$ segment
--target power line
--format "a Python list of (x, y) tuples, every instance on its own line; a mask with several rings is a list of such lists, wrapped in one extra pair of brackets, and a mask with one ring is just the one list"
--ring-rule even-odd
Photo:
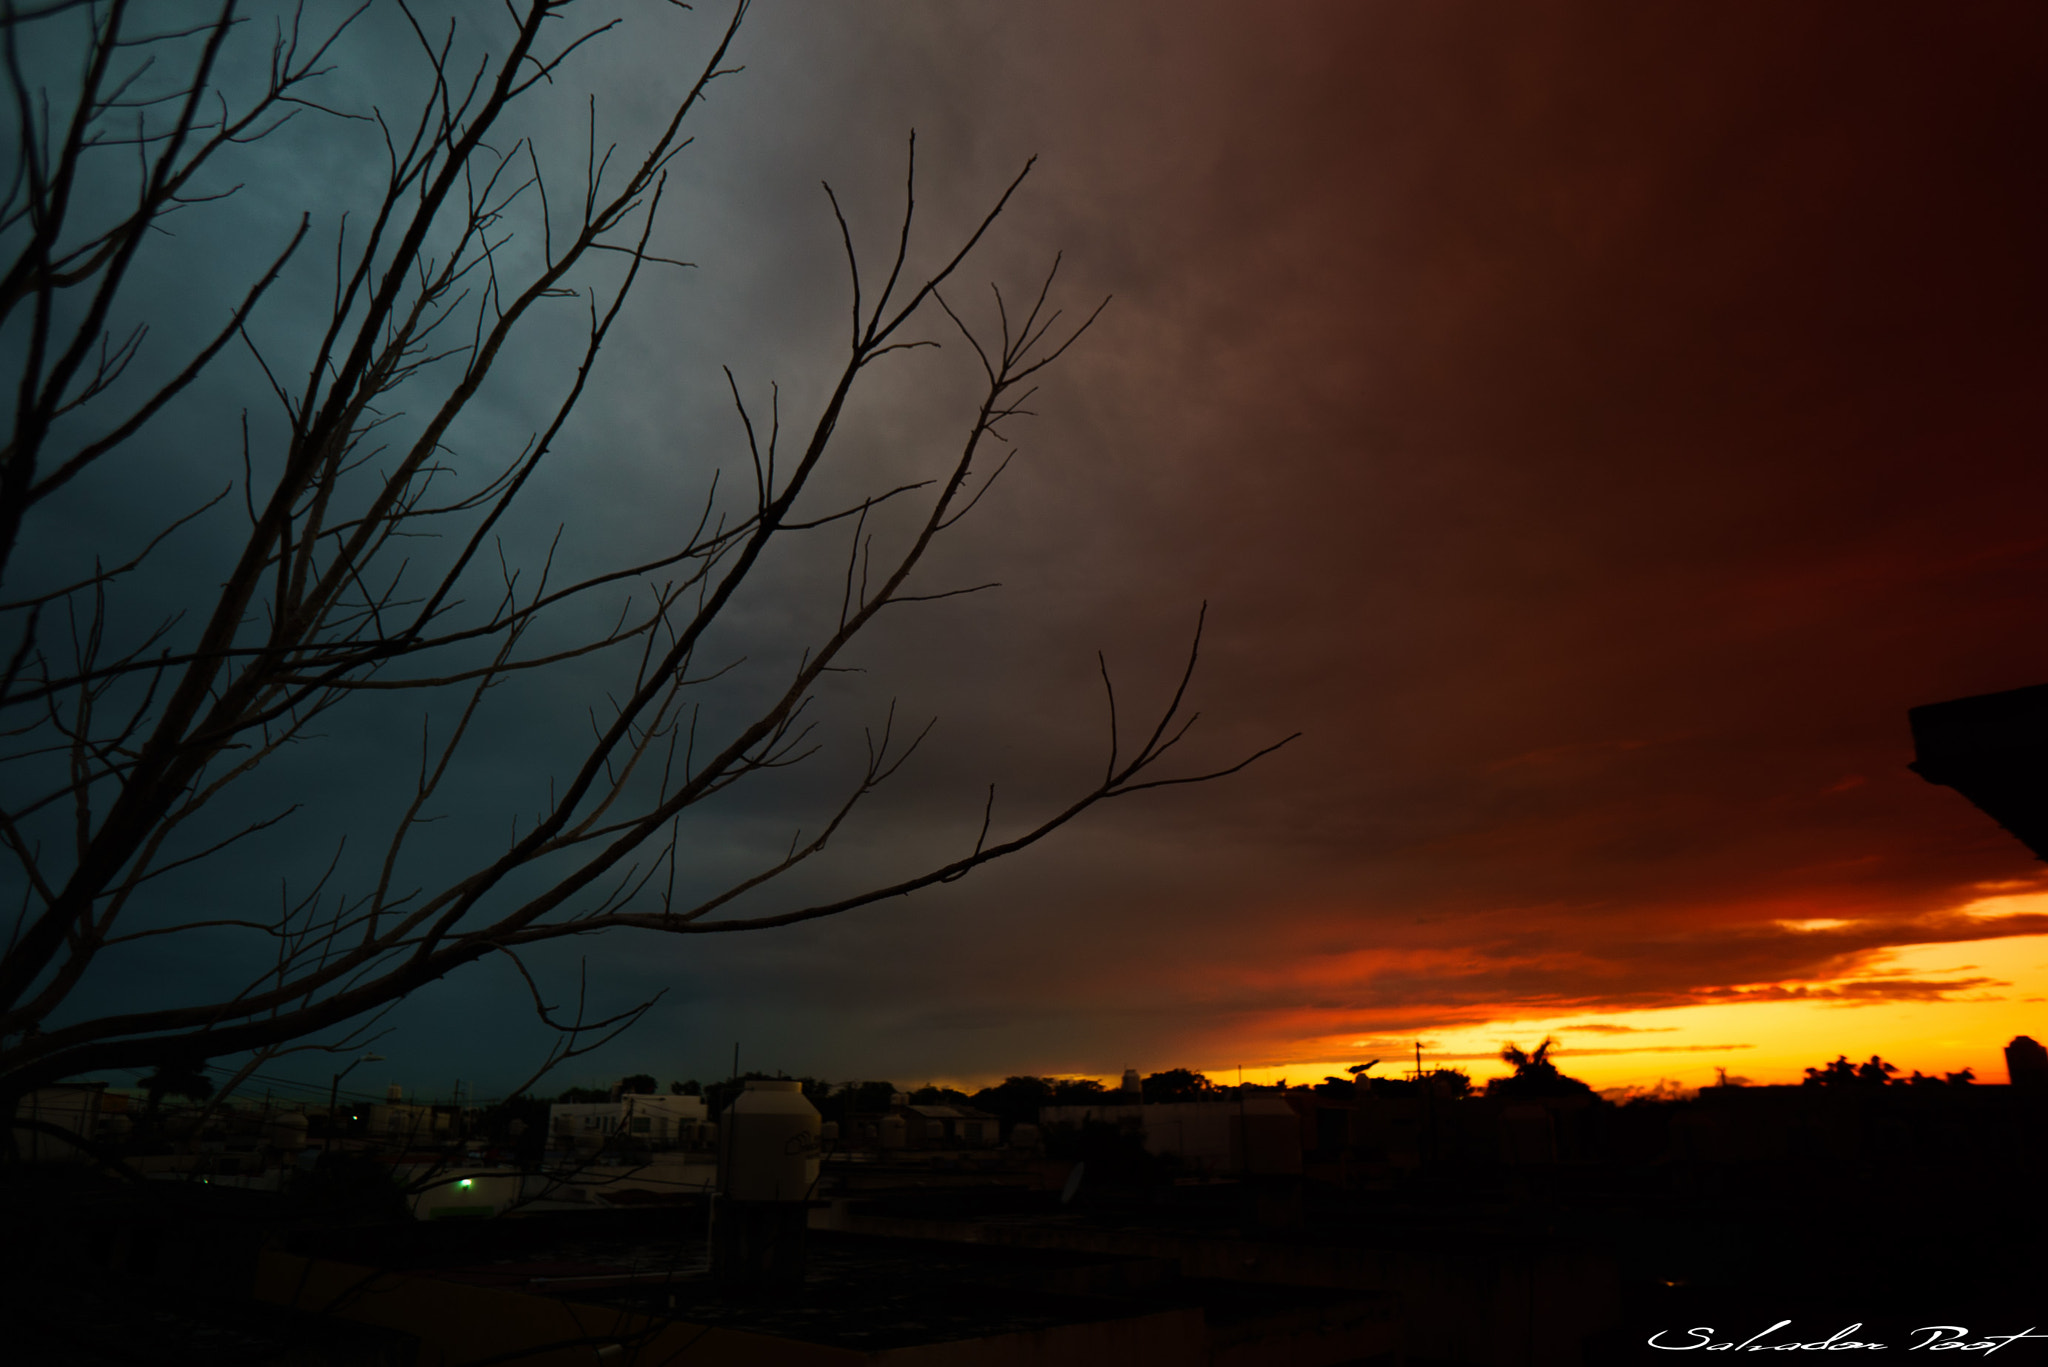
[[(319, 1099), (318, 1094), (328, 1090), (316, 1082), (287, 1078), (261, 1073), (251, 1073), (243, 1082), (258, 1082), (274, 1087), (289, 1087), (303, 1090), (314, 1095), (313, 1099)], [(375, 1103), (385, 1100), (381, 1093), (340, 1088), (337, 1097), (357, 1101)], [(200, 1071), (217, 1074), (223, 1077), (233, 1077), (238, 1070), (224, 1065), (205, 1063), (200, 1066)], [(155, 1071), (147, 1067), (121, 1067), (108, 1070), (130, 1073), (139, 1079), (142, 1074)]]

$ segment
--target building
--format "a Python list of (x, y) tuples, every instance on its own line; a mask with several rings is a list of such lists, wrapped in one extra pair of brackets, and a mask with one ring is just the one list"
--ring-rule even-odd
[(1177, 1155), (1194, 1171), (1216, 1176), (1248, 1175), (1269, 1176), (1301, 1174), (1304, 1149), (1301, 1115), (1285, 1096), (1267, 1094), (1217, 1100), (1043, 1107), (1039, 1113), (1041, 1127), (1110, 1124), (1140, 1132), (1149, 1153)]
[(455, 1123), (454, 1108), (388, 1101), (368, 1106), (367, 1138), (375, 1144), (408, 1148), (417, 1145), (430, 1145), (450, 1137)]
[(895, 1110), (905, 1121), (905, 1136), (909, 1147), (946, 1149), (965, 1148), (994, 1148), (1000, 1143), (1000, 1121), (995, 1115), (968, 1105), (906, 1105)]
[(2004, 1052), (2010, 1084), (2016, 1087), (2048, 1089), (2048, 1048), (2028, 1036), (2022, 1035), (2014, 1038), (2005, 1048)]
[(552, 1146), (598, 1150), (618, 1136), (652, 1146), (671, 1146), (695, 1143), (709, 1115), (702, 1096), (664, 1096), (648, 1094), (627, 1094), (614, 1101), (590, 1103), (556, 1103), (550, 1107), (549, 1133)]

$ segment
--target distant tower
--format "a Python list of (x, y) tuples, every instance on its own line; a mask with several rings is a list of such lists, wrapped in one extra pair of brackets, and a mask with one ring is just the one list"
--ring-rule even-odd
[(2010, 1084), (2017, 1088), (2048, 1089), (2048, 1049), (2030, 1037), (2022, 1035), (2014, 1038), (2004, 1050)]
[(1121, 1091), (1129, 1098), (1136, 1099), (1142, 1095), (1142, 1085), (1139, 1073), (1135, 1068), (1127, 1068), (1122, 1074)]

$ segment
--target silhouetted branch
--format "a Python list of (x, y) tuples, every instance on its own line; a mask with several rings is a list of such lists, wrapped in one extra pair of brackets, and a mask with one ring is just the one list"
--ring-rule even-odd
[[(764, 408), (725, 372), (754, 487), (732, 499), (716, 478), (662, 548), (623, 564), (559, 574), (556, 541), (526, 564), (504, 545), (516, 506), (563, 443), (644, 265), (687, 265), (656, 250), (669, 164), (689, 143), (681, 127), (726, 65), (747, 8), (741, 3), (665, 119), (637, 149), (601, 146), (590, 101), (582, 197), (565, 196), (518, 125), (525, 98), (574, 70), (615, 20), (558, 37), (550, 24), (573, 0), (524, 0), (496, 55), (465, 55), (455, 26), (431, 34), (402, 9), (421, 83), (416, 111), (351, 115), (311, 87), (352, 15), (320, 37), (281, 25), (252, 99), (233, 100), (222, 52), (239, 23), (229, 6), (184, 30), (197, 52), (169, 97), (142, 79), (176, 34), (131, 35), (126, 0), (9, 9), (0, 42), (16, 116), (16, 172), (0, 208), (0, 312), (20, 400), (0, 454), (0, 575), (25, 573), (11, 555), (79, 477), (130, 460), (174, 400), (190, 405), (231, 339), (243, 338), (279, 408), (278, 437), (267, 442), (241, 412), (222, 493), (55, 588), (22, 588), (0, 611), (15, 631), (0, 689), (1, 846), (27, 890), (0, 968), (0, 1098), (82, 1071), (248, 1054), (238, 1078), (282, 1052), (342, 1048), (410, 993), (493, 953), (509, 958), (556, 1043), (534, 1079), (628, 1030), (659, 1000), (594, 1014), (582, 973), (573, 1013), (551, 1004), (520, 952), (534, 944), (620, 927), (693, 935), (798, 924), (954, 880), (1039, 841), (1104, 799), (1237, 773), (1287, 740), (1218, 768), (1176, 776), (1157, 768), (1196, 719), (1182, 713), (1199, 653), (1201, 622), (1171, 698), (1137, 755), (1125, 755), (1107, 663), (1099, 659), (1112, 717), (1108, 761), (1094, 786), (997, 839), (991, 782), (970, 851), (886, 883), (792, 906), (785, 879), (841, 840), (864, 800), (901, 773), (933, 728), (899, 739), (893, 703), (846, 788), (781, 849), (707, 893), (678, 897), (683, 817), (727, 790), (816, 753), (815, 690), (883, 610), (974, 595), (996, 586), (930, 587), (916, 577), (933, 545), (984, 499), (1017, 453), (983, 459), (1034, 395), (1029, 381), (1090, 330), (1103, 304), (1073, 326), (1053, 299), (1057, 255), (1019, 321), (998, 289), (994, 335), (978, 334), (939, 292), (1004, 212), (1032, 169), (1029, 161), (931, 271), (914, 270), (915, 136), (911, 137), (896, 248), (878, 295), (864, 293), (854, 233), (828, 185), (853, 295), (848, 346), (815, 411), (785, 427), (777, 381)], [(380, 186), (334, 227), (333, 281), (317, 266), (325, 318), (304, 332), (305, 356), (258, 352), (254, 322), (313, 230), (312, 213), (149, 385), (146, 328), (108, 331), (142, 239), (179, 210), (201, 214), (238, 153), (301, 109), (334, 116), (381, 146)], [(187, 915), (160, 876), (247, 858), (294, 808), (237, 809), (255, 774), (369, 693), (418, 692), (433, 703), (367, 872), (343, 866), (344, 841), (312, 884), (278, 878), (275, 912), (223, 902)], [(413, 856), (496, 688), (577, 664), (614, 673), (579, 699), (590, 735), (498, 848), (444, 851), (459, 864), (413, 886)], [(847, 496), (826, 469), (861, 377), (884, 357), (937, 346), (904, 329), (931, 300), (975, 351), (984, 379), (948, 469)], [(823, 621), (795, 664), (728, 694), (741, 663), (700, 663), (698, 649), (792, 536), (839, 524), (852, 532), (846, 560), (817, 583)], [(262, 965), (233, 996), (67, 1016), (109, 947), (215, 931), (263, 948)], [(537, 399), (536, 429), (451, 493), (457, 433), (507, 349), (541, 329), (559, 350), (560, 389)], [(132, 626), (125, 599), (149, 556), (184, 526), (214, 536), (221, 562), (157, 625)], [(84, 15), (78, 103), (55, 121), (30, 84), (19, 30), (76, 7)], [(79, 159), (122, 141), (137, 159), (133, 202), (83, 223)], [(537, 257), (506, 250), (538, 226)]]

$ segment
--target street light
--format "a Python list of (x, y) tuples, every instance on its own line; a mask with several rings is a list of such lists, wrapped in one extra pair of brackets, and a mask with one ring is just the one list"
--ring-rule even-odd
[(335, 1135), (338, 1092), (339, 1083), (353, 1069), (363, 1063), (385, 1061), (382, 1056), (371, 1053), (367, 1053), (352, 1062), (333, 1076), (330, 1092), (327, 1133), (324, 1151), (331, 1152)]

